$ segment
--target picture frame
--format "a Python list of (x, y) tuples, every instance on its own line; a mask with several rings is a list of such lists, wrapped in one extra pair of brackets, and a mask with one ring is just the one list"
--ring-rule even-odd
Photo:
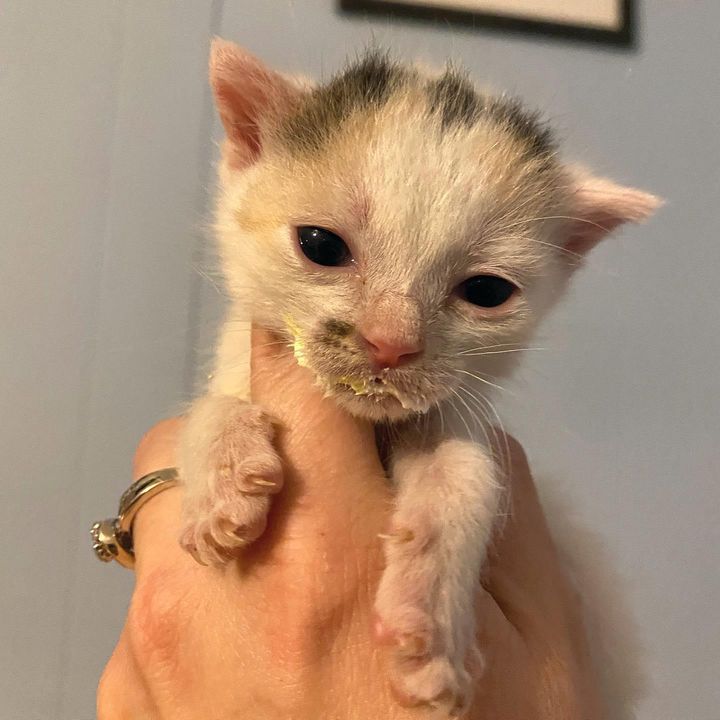
[(457, 24), (498, 31), (528, 33), (559, 37), (566, 39), (630, 47), (635, 45), (635, 0), (339, 0), (342, 10), (358, 13), (392, 15), (420, 21), (426, 20)]

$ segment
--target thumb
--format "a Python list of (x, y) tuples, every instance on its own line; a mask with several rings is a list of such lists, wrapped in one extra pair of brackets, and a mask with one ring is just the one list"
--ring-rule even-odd
[(390, 495), (376, 447), (372, 424), (353, 418), (315, 386), (312, 373), (298, 364), (286, 345), (269, 331), (253, 327), (251, 358), (251, 398), (277, 420), (276, 444), (284, 462), (285, 488), (276, 498), (274, 512), (280, 516), (286, 532), (306, 538), (328, 536), (336, 542), (339, 535), (346, 537), (352, 534), (361, 545), (377, 541), (377, 534), (383, 529), (390, 505)]

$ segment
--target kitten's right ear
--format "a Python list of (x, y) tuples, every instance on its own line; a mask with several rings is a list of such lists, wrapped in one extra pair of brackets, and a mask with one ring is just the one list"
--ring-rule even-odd
[(268, 68), (257, 58), (233, 43), (215, 37), (211, 46), (209, 74), (217, 108), (229, 142), (230, 162), (233, 167), (241, 167), (251, 164), (260, 154), (262, 147), (262, 128), (288, 111), (299, 99), (301, 92), (297, 85), (280, 74)]

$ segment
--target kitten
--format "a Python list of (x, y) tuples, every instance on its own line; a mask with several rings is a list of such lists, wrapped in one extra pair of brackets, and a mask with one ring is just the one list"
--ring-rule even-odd
[(273, 447), (271, 423), (261, 408), (248, 403), (245, 374), (238, 371), (238, 346), (231, 322), (248, 318), (284, 337), (330, 396), (351, 413), (393, 428), (389, 468), (398, 499), (385, 545), (386, 565), (375, 603), (382, 632), (394, 638), (398, 690), (409, 698), (460, 714), (471, 699), (471, 682), (465, 663), (474, 652), (474, 604), (480, 570), (501, 499), (502, 473), (487, 443), (449, 431), (442, 421), (442, 408), (453, 399), (473, 405), (465, 380), (478, 379), (484, 396), (513, 368), (534, 327), (559, 298), (579, 258), (619, 224), (647, 219), (659, 202), (651, 195), (615, 184), (560, 161), (551, 131), (513, 100), (478, 93), (463, 75), (450, 68), (438, 76), (393, 62), (381, 53), (370, 52), (325, 85), (315, 86), (276, 73), (232, 43), (214, 42), (209, 75), (227, 137), (222, 154), (216, 228), (231, 305), (208, 394), (195, 402), (188, 419), (181, 458), (186, 494), (182, 543), (200, 562), (218, 564), (263, 533), (271, 496), (282, 488), (281, 464)]

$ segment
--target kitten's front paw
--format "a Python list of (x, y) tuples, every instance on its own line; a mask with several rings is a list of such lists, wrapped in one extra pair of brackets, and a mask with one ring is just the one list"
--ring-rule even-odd
[(438, 551), (437, 534), (429, 517), (414, 517), (414, 522), (403, 523), (385, 538), (387, 565), (379, 587), (375, 605), (377, 620), (375, 630), (378, 641), (391, 647), (392, 674), (391, 681), (393, 689), (401, 701), (409, 705), (425, 704), (440, 709), (451, 717), (457, 717), (466, 711), (471, 699), (471, 678), (465, 666), (466, 655), (472, 640), (458, 641), (458, 626), (468, 625), (471, 633), (473, 628), (472, 618), (464, 618), (454, 602), (452, 583), (448, 581), (442, 555)]
[(272, 444), (273, 432), (270, 420), (260, 409), (238, 400), (228, 398), (214, 401), (223, 403), (222, 423), (212, 424), (193, 433), (193, 428), (189, 427), (188, 446), (184, 453), (190, 457), (184, 469), (186, 490), (184, 509), (184, 525), (180, 539), (181, 546), (192, 554), (198, 562), (208, 565), (221, 565), (228, 561), (235, 551), (257, 539), (265, 529), (271, 494), (278, 492), (282, 488), (283, 480), (280, 459)]
[(463, 666), (459, 667), (448, 656), (438, 655), (413, 663), (405, 662), (396, 666), (392, 678), (392, 687), (400, 702), (408, 706), (426, 705), (443, 712), (443, 715), (452, 718), (461, 717), (468, 710), (472, 694), (470, 676)]
[(391, 683), (393, 690), (401, 702), (410, 706), (425, 705), (442, 710), (450, 717), (460, 717), (468, 708), (472, 696), (471, 677), (465, 666), (464, 653), (452, 651), (444, 645), (444, 633), (426, 612), (415, 607), (397, 607), (397, 613), (378, 617), (376, 632), (381, 642), (392, 645), (392, 660)]

